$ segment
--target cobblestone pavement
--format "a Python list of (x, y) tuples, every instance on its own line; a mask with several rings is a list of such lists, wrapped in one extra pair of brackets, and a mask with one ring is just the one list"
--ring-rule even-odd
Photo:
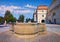
[(47, 31), (55, 32), (60, 33), (60, 25), (54, 24), (46, 24)]
[(0, 33), (0, 42), (60, 42), (60, 35), (50, 32), (49, 32), (45, 35), (40, 35), (37, 37), (30, 39), (23, 39), (15, 37), (13, 34), (8, 31), (6, 32)]

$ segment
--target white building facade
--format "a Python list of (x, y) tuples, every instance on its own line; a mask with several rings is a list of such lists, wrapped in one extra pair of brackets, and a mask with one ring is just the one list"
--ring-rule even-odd
[(46, 15), (47, 13), (48, 7), (44, 5), (40, 5), (42, 6), (38, 6), (36, 10), (33, 15), (34, 19), (35, 22), (40, 23), (45, 23), (46, 19)]
[(60, 24), (60, 0), (53, 0), (53, 1), (50, 6), (48, 10), (47, 19), (48, 22), (51, 23), (56, 24)]

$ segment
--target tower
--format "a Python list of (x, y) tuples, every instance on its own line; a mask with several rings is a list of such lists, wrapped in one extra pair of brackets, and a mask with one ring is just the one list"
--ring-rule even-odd
[[(46, 19), (46, 15), (47, 13), (48, 7), (44, 5), (40, 5), (40, 7), (39, 5), (34, 13), (34, 20), (35, 18), (34, 22), (35, 21), (38, 23), (45, 23)], [(36, 15), (36, 16), (35, 17), (35, 15)]]

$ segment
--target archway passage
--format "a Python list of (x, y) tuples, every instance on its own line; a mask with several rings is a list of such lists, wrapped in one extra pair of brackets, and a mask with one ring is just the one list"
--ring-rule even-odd
[(44, 20), (40, 21), (43, 23), (46, 21)]

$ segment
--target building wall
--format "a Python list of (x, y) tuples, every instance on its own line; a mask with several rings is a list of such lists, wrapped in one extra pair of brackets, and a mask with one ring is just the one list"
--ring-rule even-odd
[(33, 16), (34, 21), (36, 24), (37, 20), (37, 16), (36, 11), (35, 9)]
[(60, 5), (60, 0), (57, 0), (55, 1), (50, 5), (49, 10), (50, 11), (55, 8), (59, 3)]
[(60, 24), (60, 7), (55, 11), (56, 15), (55, 14), (54, 19), (56, 19), (56, 23), (59, 24)]
[(34, 14), (34, 22), (38, 21), (37, 20), (36, 14)]
[(37, 10), (37, 21), (38, 23), (42, 23), (42, 20), (44, 20), (44, 23), (46, 19), (44, 18), (46, 18), (47, 10)]
[[(47, 16), (48, 16), (48, 19), (47, 19), (49, 21), (50, 19), (51, 23), (55, 23), (56, 22), (56, 24), (60, 24), (60, 0), (56, 0), (55, 2), (53, 2), (53, 4), (51, 4), (48, 11), (49, 11)], [(55, 14), (55, 15), (54, 14)], [(49, 15), (49, 16), (48, 16)], [(54, 20), (55, 19), (55, 20)]]

